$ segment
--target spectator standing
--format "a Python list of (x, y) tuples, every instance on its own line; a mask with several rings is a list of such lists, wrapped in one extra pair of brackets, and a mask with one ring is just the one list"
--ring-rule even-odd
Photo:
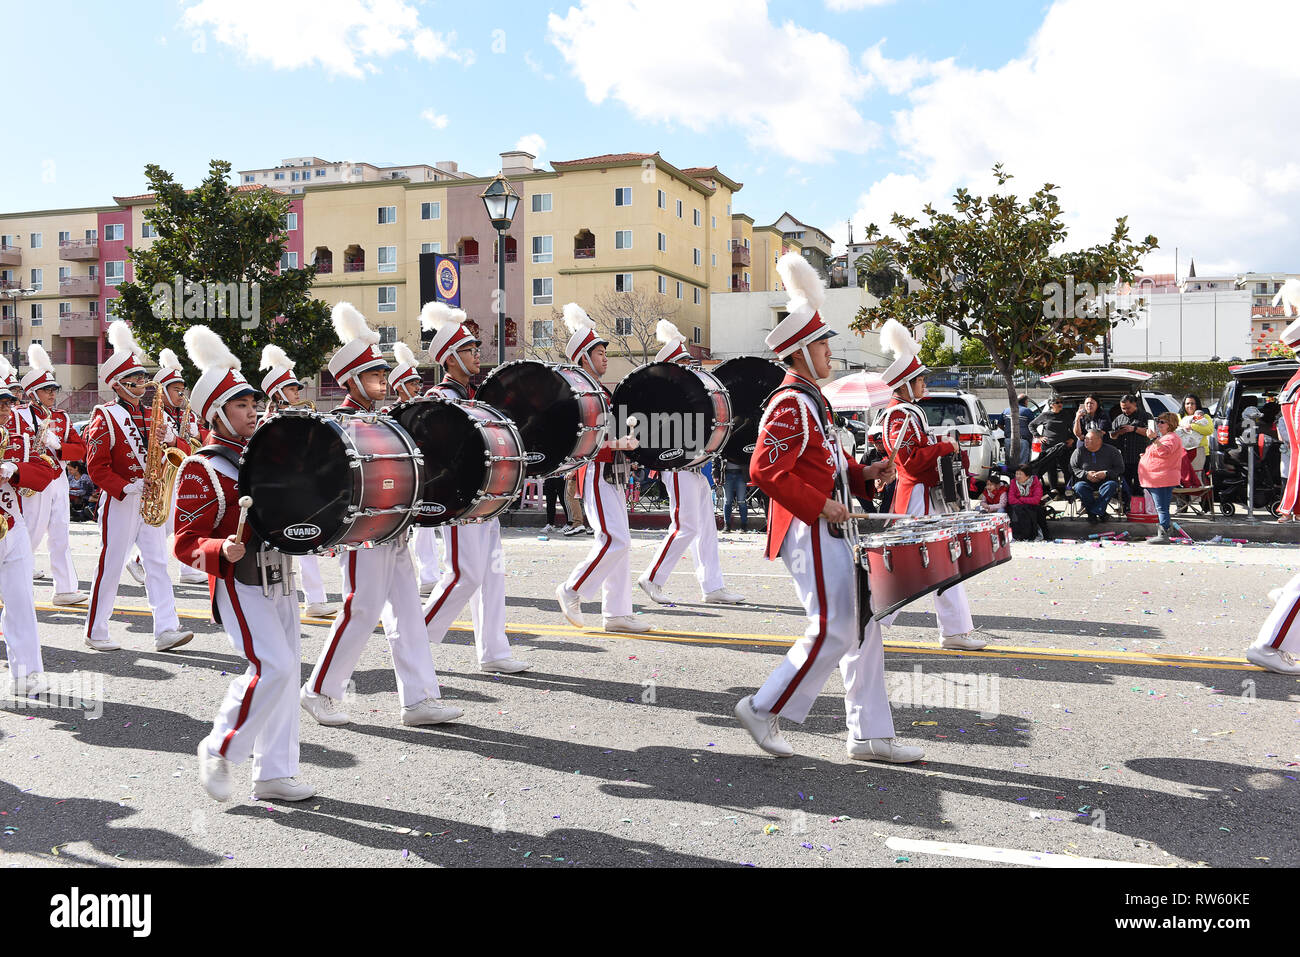
[(1075, 479), (1074, 492), (1085, 509), (1090, 524), (1107, 521), (1105, 509), (1110, 500), (1119, 489), (1124, 469), (1123, 459), (1118, 449), (1104, 444), (1104, 430), (1092, 428), (1085, 433), (1083, 446), (1075, 450), (1070, 459), (1071, 471)]
[(1146, 451), (1141, 460), (1140, 469), (1141, 482), (1150, 494), (1155, 503), (1159, 526), (1158, 534), (1147, 539), (1148, 544), (1169, 544), (1171, 527), (1170, 508), (1173, 488), (1180, 484), (1183, 464), (1186, 453), (1181, 440), (1176, 433), (1179, 423), (1179, 418), (1176, 413), (1164, 412), (1156, 420), (1158, 437)]
[(1129, 496), (1140, 495), (1139, 463), (1150, 441), (1156, 438), (1156, 434), (1147, 427), (1148, 421), (1145, 415), (1140, 412), (1136, 396), (1128, 394), (1122, 397), (1120, 405), (1121, 412), (1114, 419), (1109, 435), (1113, 443), (1120, 451), (1124, 464), (1124, 478)]
[(580, 496), (577, 490), (577, 479), (578, 469), (566, 474), (564, 487), (565, 503), (565, 511), (569, 524), (563, 531), (564, 536), (569, 537), (583, 533), (592, 534), (592, 530), (586, 522), (583, 511)]
[(1188, 448), (1191, 443), (1189, 436), (1199, 436), (1199, 442), (1189, 449), (1193, 471), (1199, 473), (1204, 469), (1209, 450), (1209, 436), (1215, 431), (1212, 419), (1202, 406), (1199, 397), (1195, 394), (1186, 394), (1183, 400), (1184, 415), (1180, 418), (1178, 431), (1184, 436), (1184, 448)]
[[(1021, 394), (1017, 396), (1020, 445), (1020, 455), (1017, 464), (1026, 464), (1030, 461), (1031, 445), (1033, 436), (1030, 421), (1033, 416), (1032, 410), (1028, 407), (1029, 398), (1027, 394)], [(1010, 448), (1011, 408), (1007, 407), (1003, 413), (1006, 424), (1008, 455)]]
[(738, 504), (740, 516), (740, 531), (744, 533), (748, 532), (748, 505), (747, 501), (748, 465), (738, 465), (729, 461), (724, 463), (724, 532), (733, 531), (732, 520), (733, 510)]
[[(1064, 412), (1063, 399), (1054, 394), (1048, 401), (1048, 409), (1034, 418), (1030, 424), (1031, 430), (1038, 429), (1041, 439), (1041, 451), (1039, 459), (1034, 463), (1034, 469), (1042, 478), (1042, 484), (1045, 490), (1051, 487), (1064, 488), (1068, 485), (1068, 463), (1075, 446), (1073, 431), (1074, 420)], [(1055, 481), (1058, 474), (1062, 475), (1060, 481)]]
[(565, 480), (564, 476), (552, 476), (545, 479), (543, 483), (543, 491), (546, 503), (546, 525), (544, 533), (562, 528), (557, 524), (557, 504), (565, 508), (566, 522), (566, 528), (571, 525), (566, 505), (563, 501)]
[(1109, 417), (1102, 412), (1098, 397), (1094, 394), (1090, 394), (1083, 401), (1076, 413), (1072, 430), (1076, 438), (1076, 448), (1083, 448), (1087, 432), (1091, 429), (1095, 429), (1106, 435), (1110, 430), (1111, 426)]
[(1046, 508), (1043, 503), (1043, 489), (1040, 479), (1031, 473), (1027, 467), (1023, 466), (1017, 469), (1008, 490), (1008, 511), (1015, 539), (1042, 541), (1047, 537)]

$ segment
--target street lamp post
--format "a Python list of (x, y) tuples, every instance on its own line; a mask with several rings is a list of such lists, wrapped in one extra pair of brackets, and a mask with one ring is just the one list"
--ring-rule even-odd
[(497, 366), (505, 363), (505, 258), (504, 239), (514, 217), (520, 197), (501, 173), (497, 175), (481, 195), (490, 221), (498, 233), (497, 254), (498, 265), (497, 316)]

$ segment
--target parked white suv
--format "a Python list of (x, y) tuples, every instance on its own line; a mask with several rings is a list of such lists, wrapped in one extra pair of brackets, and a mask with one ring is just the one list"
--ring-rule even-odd
[[(981, 399), (970, 393), (951, 390), (937, 390), (930, 392), (916, 404), (925, 412), (931, 433), (936, 439), (950, 441), (958, 450), (967, 453), (970, 477), (982, 481), (987, 479), (991, 466), (1002, 459), (1002, 432), (993, 428)], [(882, 433), (881, 421), (885, 413), (882, 409), (868, 433), (870, 439), (877, 444)]]

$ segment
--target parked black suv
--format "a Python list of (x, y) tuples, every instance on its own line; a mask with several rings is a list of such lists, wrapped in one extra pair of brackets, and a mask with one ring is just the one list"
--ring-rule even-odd
[(1257, 428), (1254, 499), (1256, 507), (1274, 509), (1281, 496), (1280, 444), (1278, 408), (1274, 400), (1265, 400), (1264, 395), (1278, 393), (1300, 368), (1296, 360), (1275, 359), (1229, 367), (1233, 378), (1225, 387), (1214, 416), (1215, 431), (1210, 443), (1216, 496), (1224, 514), (1232, 514), (1232, 503), (1245, 504), (1248, 467), (1248, 452), (1242, 441), (1243, 421), (1249, 408), (1259, 410), (1258, 418), (1252, 413)]

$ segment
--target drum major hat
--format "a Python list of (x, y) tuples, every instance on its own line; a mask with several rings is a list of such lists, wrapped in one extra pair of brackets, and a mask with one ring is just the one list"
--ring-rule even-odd
[(450, 358), (461, 348), (467, 344), (480, 344), (480, 340), (476, 338), (465, 324), (467, 316), (463, 310), (450, 308), (444, 302), (428, 302), (421, 308), (420, 319), (421, 326), (424, 331), (433, 331), (434, 335), (427, 348), (428, 355), (437, 364), (446, 366)]
[(267, 344), (263, 349), (258, 371), (267, 371), (261, 382), (261, 391), (269, 398), (285, 398), (281, 390), (286, 386), (300, 386), (304, 385), (294, 374), (295, 362), (289, 358), (282, 348), (273, 344)]
[(578, 364), (597, 345), (608, 345), (608, 341), (600, 336), (596, 331), (594, 322), (580, 305), (571, 301), (563, 307), (563, 319), (571, 334), (564, 351), (571, 363)]
[(423, 381), (416, 364), (416, 358), (409, 346), (401, 342), (394, 344), (394, 357), (396, 364), (393, 370), (389, 373), (388, 380), (390, 388), (395, 392), (400, 384), (409, 380), (413, 381), (417, 386), (422, 385)]
[(53, 363), (45, 349), (41, 345), (34, 343), (28, 349), (28, 357), (31, 369), (21, 380), (21, 388), (30, 395), (34, 397), (36, 391), (50, 386), (60, 388), (59, 384), (55, 378)]
[(223, 407), (226, 402), (256, 392), (240, 372), (240, 363), (216, 333), (206, 326), (196, 325), (186, 331), (184, 338), (187, 353), (201, 373), (191, 393), (191, 406), (202, 421), (211, 422), (219, 416), (228, 429), (231, 423), (225, 419)]
[(166, 402), (170, 405), (170, 400), (166, 398), (166, 386), (174, 382), (184, 385), (181, 363), (176, 353), (172, 349), (165, 348), (159, 352), (159, 369), (152, 381), (159, 385)]
[(351, 303), (341, 302), (333, 307), (331, 317), (337, 335), (343, 346), (331, 357), (327, 368), (338, 384), (343, 384), (348, 379), (373, 369), (389, 369), (388, 365), (377, 345), (380, 335), (369, 327), (363, 315)]
[(896, 389), (917, 376), (929, 371), (918, 359), (920, 347), (906, 327), (891, 317), (879, 331), (879, 339), (883, 348), (888, 349), (895, 358), (893, 362), (882, 375), (891, 389)]
[(695, 360), (688, 349), (686, 338), (674, 323), (669, 320), (665, 319), (659, 321), (656, 328), (656, 337), (663, 345), (656, 355), (654, 362), (676, 362), (680, 364), (689, 364)]
[(0, 355), (0, 398), (20, 399), (22, 394), (12, 366), (6, 358)]
[(103, 363), (100, 370), (100, 378), (106, 385), (113, 386), (122, 378), (133, 373), (146, 371), (140, 361), (146, 355), (136, 342), (129, 326), (125, 321), (119, 319), (109, 324), (108, 339), (113, 348), (113, 352)]
[(766, 345), (780, 358), (784, 359), (811, 343), (837, 334), (824, 323), (819, 311), (825, 300), (825, 287), (813, 267), (799, 253), (787, 253), (777, 262), (777, 269), (790, 296), (787, 305), (787, 314), (765, 338)]

